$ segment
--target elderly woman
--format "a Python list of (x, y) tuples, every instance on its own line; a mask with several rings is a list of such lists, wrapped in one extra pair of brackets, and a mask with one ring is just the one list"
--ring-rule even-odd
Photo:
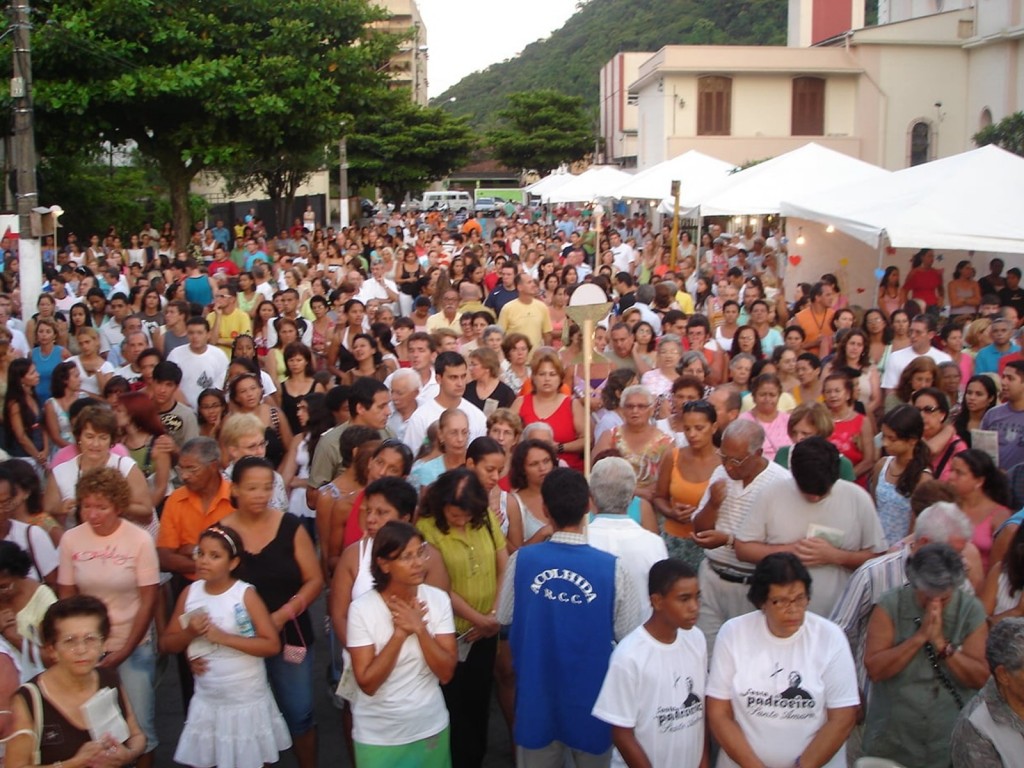
[(1019, 763), (1024, 750), (1024, 698), (1021, 694), (1021, 678), (1024, 667), (1024, 618), (1015, 617), (1003, 620), (993, 627), (986, 642), (985, 655), (991, 677), (979, 693), (961, 712), (952, 733), (951, 754), (953, 768), (1001, 768)]
[(909, 584), (884, 594), (869, 619), (864, 661), (872, 686), (863, 741), (864, 754), (889, 759), (913, 768), (945, 768), (950, 763), (950, 733), (960, 710), (985, 682), (989, 673), (984, 657), (987, 630), (984, 610), (978, 599), (961, 588), (966, 574), (961, 556), (947, 545), (927, 544), (909, 557), (905, 566)]
[(748, 598), (757, 610), (726, 622), (718, 634), (706, 692), (707, 717), (711, 731), (723, 749), (717, 766), (818, 766), (840, 768), (846, 767), (844, 743), (853, 728), (860, 700), (855, 669), (848, 641), (838, 626), (806, 610), (810, 601), (811, 577), (806, 567), (792, 553), (774, 553), (761, 560), (751, 578)]
[(621, 368), (612, 371), (600, 392), (601, 408), (592, 414), (595, 421), (594, 434), (594, 440), (600, 440), (605, 432), (624, 423), (620, 405), (622, 393), (627, 387), (639, 383), (636, 374), (632, 369)]
[(82, 524), (70, 530), (63, 536), (59, 547), (58, 594), (62, 599), (81, 594), (99, 598), (106, 606), (111, 628), (105, 642), (106, 654), (98, 664), (101, 669), (117, 669), (124, 689), (146, 737), (146, 752), (137, 763), (143, 766), (153, 766), (157, 740), (155, 717), (156, 652), (152, 626), (155, 613), (159, 580), (159, 565), (154, 541), (149, 533), (121, 519), (132, 501), (132, 488), (117, 468), (103, 467), (82, 474), (76, 485), (76, 499)]
[(491, 690), (500, 626), (495, 616), (498, 593), (508, 560), (506, 541), (496, 517), (488, 508), (488, 495), (472, 471), (464, 467), (443, 473), (426, 493), (417, 527), (424, 539), (439, 552), (450, 581), (449, 595), (455, 616), (455, 628), (459, 638), (459, 661), (452, 679), (442, 688), (451, 718), (452, 765), (461, 768), (481, 765), (486, 753)]
[[(14, 768), (25, 768), (32, 765), (69, 766), (130, 766), (143, 755), (147, 742), (137, 723), (129, 701), (110, 667), (102, 665), (104, 645), (110, 631), (110, 623), (104, 603), (96, 598), (80, 595), (57, 602), (48, 609), (41, 626), (42, 639), (45, 647), (52, 653), (53, 665), (21, 689), (13, 701), (13, 737), (7, 746), (5, 765)], [(80, 713), (80, 705), (104, 688), (118, 690), (115, 706), (127, 723), (129, 737), (121, 743), (109, 735), (94, 741)], [(57, 733), (61, 738), (36, 740), (36, 733)], [(36, 722), (37, 712), (42, 714), (42, 722)]]
[(655, 401), (650, 391), (642, 385), (626, 387), (622, 394), (620, 404), (624, 418), (623, 424), (604, 433), (593, 448), (595, 455), (613, 448), (633, 466), (637, 483), (636, 494), (650, 503), (656, 492), (658, 469), (665, 454), (673, 448), (675, 441), (651, 422)]

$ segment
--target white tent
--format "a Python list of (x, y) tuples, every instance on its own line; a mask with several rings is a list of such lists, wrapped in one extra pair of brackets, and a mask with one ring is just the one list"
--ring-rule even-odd
[(567, 183), (576, 177), (569, 173), (563, 172), (554, 172), (526, 188), (527, 193), (541, 197), (542, 200), (546, 200), (548, 195), (554, 190)]
[(681, 195), (692, 197), (695, 193), (719, 186), (736, 167), (732, 164), (709, 156), (695, 150), (690, 150), (680, 155), (653, 166), (637, 174), (619, 188), (615, 196), (621, 199), (635, 198), (661, 200), (670, 194), (672, 181), (681, 181)]
[(993, 146), (981, 148), (892, 173), (882, 184), (867, 182), (846, 184), (818, 195), (799, 193), (785, 196), (781, 213), (830, 225), (876, 248), (880, 248), (886, 238), (892, 247), (928, 247), (987, 251), (1002, 253), (1024, 253), (1024, 158)]
[(631, 175), (613, 166), (592, 166), (588, 170), (552, 191), (548, 199), (553, 203), (586, 202), (600, 198), (615, 197), (617, 189), (630, 179)]
[(780, 214), (782, 200), (815, 195), (826, 190), (858, 181), (872, 181), (876, 184), (892, 174), (888, 171), (812, 142), (794, 150), (733, 174), (717, 189), (681, 201), (683, 209), (699, 207), (701, 216)]

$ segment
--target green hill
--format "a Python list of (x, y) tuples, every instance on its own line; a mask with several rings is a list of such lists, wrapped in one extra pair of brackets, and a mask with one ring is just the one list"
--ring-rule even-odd
[[(586, 106), (596, 114), (599, 96), (599, 70), (618, 51), (655, 51), (668, 44), (741, 44), (785, 45), (788, 0), (588, 0), (581, 0), (576, 13), (547, 39), (531, 43), (516, 57), (465, 77), (434, 100), (434, 104), (455, 114), (469, 117), (475, 128), (484, 129), (490, 125), (497, 110), (504, 108), (509, 93), (542, 88), (553, 88), (583, 98)], [(482, 34), (500, 34), (500, 16), (494, 30)], [(515, 12), (513, 4), (501, 12)]]

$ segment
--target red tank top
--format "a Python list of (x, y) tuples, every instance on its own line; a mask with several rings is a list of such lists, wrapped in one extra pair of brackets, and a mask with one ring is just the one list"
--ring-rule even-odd
[[(555, 443), (568, 443), (576, 440), (578, 436), (573, 422), (572, 401), (570, 397), (564, 395), (562, 401), (553, 413), (546, 418), (540, 418), (534, 409), (533, 402), (533, 394), (524, 395), (520, 413), (524, 426), (536, 422), (544, 422), (553, 429)], [(564, 460), (570, 468), (583, 471), (583, 459), (580, 453), (559, 453), (559, 459)]]

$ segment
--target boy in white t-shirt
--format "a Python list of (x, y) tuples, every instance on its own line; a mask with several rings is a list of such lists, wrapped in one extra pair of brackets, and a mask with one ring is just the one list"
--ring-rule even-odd
[(667, 559), (655, 563), (650, 570), (648, 582), (652, 614), (648, 621), (623, 638), (612, 654), (608, 671), (592, 712), (593, 716), (611, 724), (614, 747), (611, 766), (709, 766), (705, 738), (704, 696), (707, 673), (707, 650), (704, 634), (695, 627), (699, 612), (700, 593), (697, 575), (691, 566), (681, 560)]

